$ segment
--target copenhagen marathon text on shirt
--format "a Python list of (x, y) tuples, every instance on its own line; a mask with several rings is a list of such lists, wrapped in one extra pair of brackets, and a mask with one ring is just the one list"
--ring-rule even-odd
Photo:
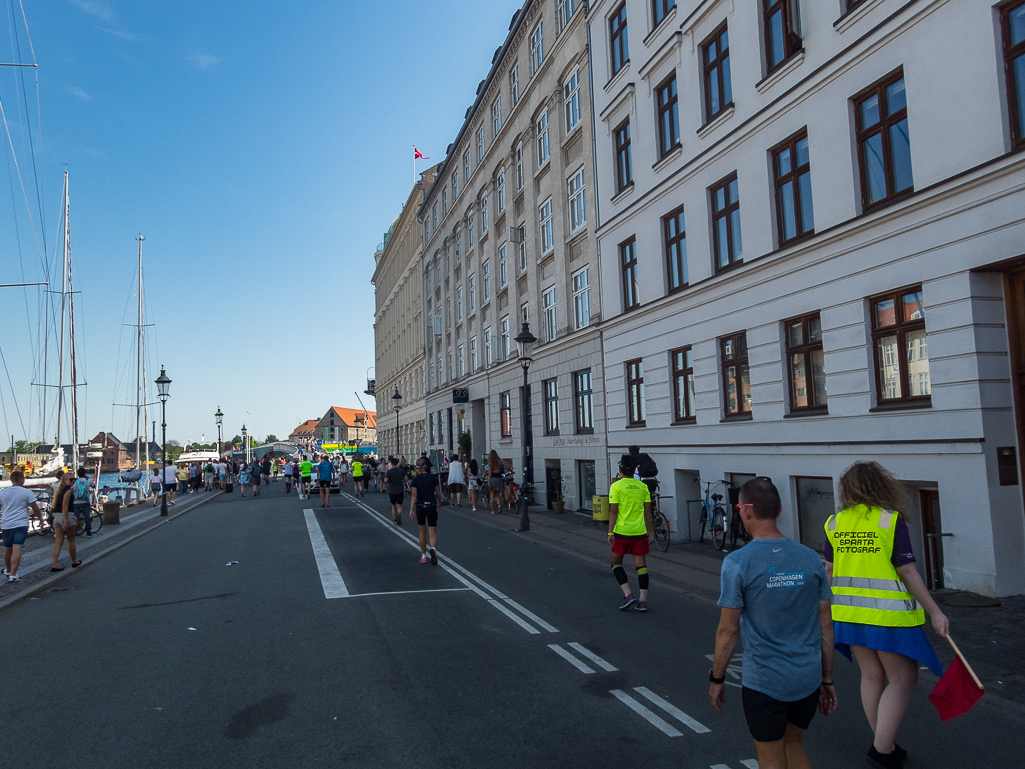
[(779, 572), (773, 567), (768, 570), (769, 578), (765, 588), (796, 587), (804, 585), (805, 579), (804, 572)]
[(878, 532), (832, 532), (832, 538), (839, 541), (833, 543), (833, 553), (878, 553), (883, 551), (878, 542)]

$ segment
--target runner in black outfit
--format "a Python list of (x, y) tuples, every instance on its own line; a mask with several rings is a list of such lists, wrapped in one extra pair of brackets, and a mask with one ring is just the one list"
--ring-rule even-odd
[[(410, 519), (416, 519), (419, 527), (419, 541), (421, 552), (420, 563), (438, 564), (436, 549), (437, 537), (436, 531), (438, 514), (441, 508), (441, 493), (439, 478), (429, 471), (424, 458), (419, 458), (416, 464), (417, 473), (411, 483), (411, 496)], [(428, 530), (430, 541), (430, 556), (428, 560), (427, 542)]]
[(385, 484), (390, 498), (393, 521), (397, 525), (401, 525), (401, 517), (404, 494), (404, 487), (406, 476), (406, 470), (400, 467), (398, 458), (393, 456), (390, 459), (390, 466), (385, 475)]

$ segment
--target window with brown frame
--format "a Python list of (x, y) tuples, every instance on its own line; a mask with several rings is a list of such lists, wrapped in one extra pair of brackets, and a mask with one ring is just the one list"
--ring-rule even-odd
[(746, 332), (740, 332), (720, 339), (724, 408), (726, 418), (750, 417), (752, 404)]
[(790, 404), (791, 412), (800, 412), (823, 411), (827, 408), (826, 387), (821, 321), (818, 313), (808, 315), (790, 320), (784, 322), (787, 361), (790, 389)]
[(548, 379), (543, 381), (544, 403), (544, 422), (546, 435), (559, 435), (558, 378)]
[(724, 22), (702, 45), (705, 97), (705, 110), (706, 122), (710, 121), (733, 104), (731, 84), (728, 32), (727, 26)]
[(778, 238), (780, 246), (814, 232), (814, 222), (810, 175), (809, 153), (807, 131), (802, 131), (776, 147), (772, 152), (776, 195)]
[(511, 396), (510, 391), (500, 392), (500, 423), (501, 437), (506, 438), (511, 437), (512, 432), (511, 427), (512, 422), (511, 415)]
[(1025, 145), (1025, 1), (1004, 6), (1001, 10), (1005, 71), (1007, 82), (1012, 144), (1017, 147)]
[(913, 181), (904, 76), (901, 71), (875, 84), (855, 98), (856, 135), (862, 187), (862, 203), (865, 210), (888, 202), (913, 191)]
[(623, 304), (625, 312), (636, 308), (640, 305), (639, 296), (639, 284), (636, 253), (636, 239), (632, 237), (619, 245), (622, 275)]
[(659, 158), (664, 157), (680, 146), (677, 79), (675, 72), (656, 88), (656, 101), (658, 116), (659, 142)]
[(792, 56), (802, 50), (802, 41), (796, 32), (792, 12), (792, 0), (763, 0), (765, 47), (767, 74), (776, 70)]
[(611, 59), (611, 69), (612, 75), (617, 74), (629, 60), (629, 52), (627, 34), (627, 15), (626, 4), (624, 0), (611, 16), (609, 20), (610, 47)]
[(695, 423), (696, 415), (694, 404), (694, 384), (693, 357), (691, 345), (670, 352), (673, 392), (673, 424)]
[(629, 118), (615, 129), (614, 135), (616, 163), (616, 188), (617, 194), (633, 184), (630, 125)]
[(628, 402), (628, 426), (643, 426), (646, 419), (644, 397), (643, 363), (641, 358), (625, 362)]
[(739, 187), (736, 172), (710, 188), (713, 232), (713, 242), (716, 261), (716, 271), (725, 269), (742, 261), (742, 243), (739, 207)]
[(872, 298), (871, 302), (873, 344), (876, 372), (877, 398), (879, 405), (904, 404), (931, 405), (931, 389), (924, 306), (921, 286), (915, 286)]
[(858, 6), (862, 4), (866, 0), (845, 0), (845, 8), (847, 13), (853, 10)]
[(671, 293), (685, 287), (688, 283), (688, 276), (685, 215), (683, 206), (664, 216), (662, 220), (667, 274), (668, 291)]
[(669, 13), (672, 9), (676, 7), (676, 0), (652, 0), (652, 16), (653, 28), (658, 27)]
[(575, 430), (577, 434), (588, 434), (594, 432), (593, 413), (593, 397), (591, 368), (574, 372)]

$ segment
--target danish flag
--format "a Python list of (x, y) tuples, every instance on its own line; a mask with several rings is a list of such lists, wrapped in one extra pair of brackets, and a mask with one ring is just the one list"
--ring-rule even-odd
[(414, 145), (414, 159), (429, 159), (429, 157), (423, 155)]

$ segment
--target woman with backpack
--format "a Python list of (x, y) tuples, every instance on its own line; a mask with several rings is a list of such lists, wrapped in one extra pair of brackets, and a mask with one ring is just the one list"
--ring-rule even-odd
[(73, 501), (74, 497), (72, 489), (76, 482), (74, 474), (69, 471), (62, 476), (59, 483), (59, 487), (53, 503), (54, 516), (52, 525), (55, 537), (55, 543), (52, 553), (51, 572), (63, 571), (64, 567), (57, 566), (64, 541), (67, 539), (68, 549), (72, 567), (76, 567), (82, 563), (77, 558), (77, 550), (75, 541), (77, 522), (73, 510)]
[(89, 500), (90, 489), (87, 471), (85, 467), (79, 467), (77, 471), (77, 478), (72, 487), (72, 508), (76, 521), (80, 518), (85, 518), (85, 536), (92, 537), (92, 529), (91, 508)]

